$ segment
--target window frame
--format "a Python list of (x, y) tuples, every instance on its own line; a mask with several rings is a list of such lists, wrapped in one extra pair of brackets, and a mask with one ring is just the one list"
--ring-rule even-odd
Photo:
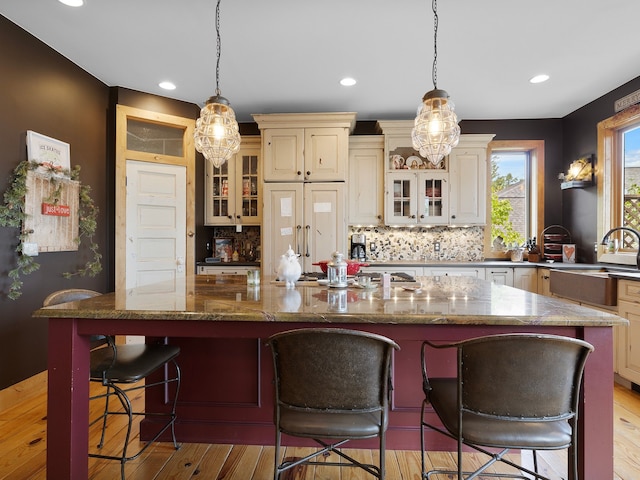
[[(532, 235), (534, 231), (539, 244), (539, 235), (544, 228), (544, 140), (495, 140), (489, 143), (487, 151), (487, 161), (490, 162), (493, 152), (507, 152), (512, 151), (527, 152), (529, 156), (529, 162), (528, 171), (530, 176), (529, 187), (530, 198), (528, 215), (529, 229)], [(507, 259), (510, 255), (506, 252), (497, 252), (492, 250), (491, 233), (491, 169), (489, 164), (487, 182), (487, 224), (485, 228), (484, 243), (484, 255), (486, 259)]]
[(613, 254), (607, 253), (600, 243), (606, 232), (617, 225), (623, 214), (623, 202), (619, 200), (624, 198), (623, 171), (622, 159), (624, 154), (621, 136), (624, 131), (635, 125), (640, 125), (640, 105), (634, 105), (598, 123), (597, 128), (598, 159), (595, 170), (597, 185), (597, 232), (598, 246), (597, 261), (601, 262), (628, 265), (636, 265), (636, 251), (626, 251)]

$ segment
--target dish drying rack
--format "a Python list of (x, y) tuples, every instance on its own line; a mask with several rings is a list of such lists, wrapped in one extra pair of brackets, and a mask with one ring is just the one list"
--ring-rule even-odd
[(541, 243), (541, 250), (543, 257), (543, 259), (552, 260), (556, 262), (562, 262), (562, 245), (572, 243), (571, 235), (568, 229), (560, 225), (551, 225), (543, 229), (540, 235)]

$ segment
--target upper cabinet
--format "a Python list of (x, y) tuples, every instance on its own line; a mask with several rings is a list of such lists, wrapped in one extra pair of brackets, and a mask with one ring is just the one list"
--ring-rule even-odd
[(348, 176), (348, 221), (349, 225), (367, 226), (382, 225), (384, 207), (382, 194), (384, 187), (384, 136), (378, 135), (350, 136)]
[(485, 225), (487, 220), (487, 185), (489, 181), (489, 174), (487, 152), (487, 146), (494, 136), (493, 134), (473, 134), (469, 135), (461, 135), (459, 143), (451, 152), (449, 156), (450, 201), (449, 208), (449, 223), (453, 225)]
[(260, 137), (243, 136), (240, 150), (231, 160), (216, 168), (209, 162), (205, 162), (205, 225), (260, 225), (262, 217), (262, 202), (261, 198), (262, 182), (260, 159), (261, 153)]
[(379, 121), (385, 138), (384, 164), (385, 168), (385, 225), (486, 225), (488, 172), (487, 145), (495, 135), (489, 134), (461, 135), (458, 146), (438, 164), (434, 165), (412, 148), (411, 141), (411, 131), (414, 124), (413, 120), (407, 121)]
[(299, 182), (346, 181), (349, 150), (349, 136), (355, 126), (356, 113), (304, 113), (302, 114), (257, 114), (253, 116), (262, 133), (263, 177), (265, 182)]

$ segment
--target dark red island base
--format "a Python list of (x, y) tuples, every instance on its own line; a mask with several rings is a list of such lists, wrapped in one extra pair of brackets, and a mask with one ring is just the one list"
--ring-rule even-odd
[[(419, 348), (423, 339), (450, 341), (495, 333), (518, 332), (551, 333), (584, 339), (596, 347), (587, 362), (580, 411), (580, 475), (583, 480), (600, 480), (613, 477), (613, 326), (627, 324), (621, 317), (489, 282), (461, 277), (424, 277), (421, 292), (409, 292), (399, 288), (367, 290), (353, 288), (333, 289), (316, 285), (302, 285), (290, 290), (274, 282), (264, 280), (261, 288), (210, 276), (195, 276), (178, 285), (160, 285), (115, 293), (35, 311), (34, 316), (49, 318), (49, 369), (47, 479), (87, 479), (88, 470), (88, 378), (89, 338), (90, 334), (143, 335), (149, 340), (162, 337), (182, 348), (178, 359), (184, 374), (178, 409), (177, 434), (180, 442), (192, 442), (271, 445), (274, 441), (271, 353), (265, 345), (265, 339), (274, 333), (288, 329), (323, 326), (364, 330), (388, 336), (401, 345), (393, 360), (393, 397), (386, 448), (419, 450), (419, 420), (422, 398)], [(430, 359), (442, 369), (434, 374), (455, 374), (455, 359), (444, 356)], [(435, 433), (427, 439), (428, 450), (456, 450)], [(147, 394), (147, 405), (163, 403), (163, 398)], [(153, 427), (147, 419), (141, 428), (143, 437)], [(362, 442), (362, 449), (374, 446)]]

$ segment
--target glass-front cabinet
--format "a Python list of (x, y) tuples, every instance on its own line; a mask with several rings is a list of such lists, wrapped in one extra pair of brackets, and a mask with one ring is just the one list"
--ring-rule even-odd
[(448, 223), (448, 201), (449, 195), (448, 174), (444, 172), (406, 172), (391, 172), (387, 174), (387, 181), (385, 221), (390, 225), (413, 224), (430, 225), (440, 225)]
[(243, 137), (240, 150), (230, 161), (225, 163), (218, 168), (213, 167), (208, 161), (205, 165), (206, 174), (205, 193), (205, 225), (260, 225), (262, 216), (260, 150), (260, 137)]

